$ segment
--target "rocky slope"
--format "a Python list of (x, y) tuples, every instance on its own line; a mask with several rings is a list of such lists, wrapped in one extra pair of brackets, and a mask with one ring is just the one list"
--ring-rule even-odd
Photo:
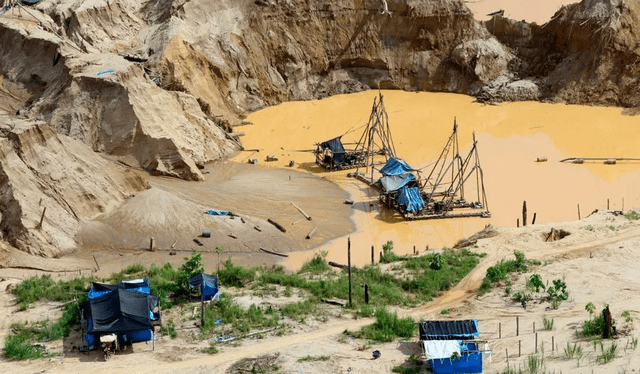
[(640, 107), (640, 86), (638, 80), (640, 73), (640, 29), (638, 23), (640, 16), (640, 3), (636, 0), (585, 0), (561, 8), (548, 23), (542, 26), (495, 17), (486, 23), (486, 27), (502, 42), (513, 50), (517, 56), (509, 67), (514, 74), (528, 78), (540, 92), (534, 96), (538, 99), (576, 104), (594, 104), (633, 107)]
[[(551, 22), (541, 26), (495, 18), (485, 25), (477, 22), (462, 0), (217, 0), (44, 0), (35, 5), (4, 8), (0, 17), (0, 119), (8, 131), (1, 141), (4, 152), (0, 155), (3, 239), (16, 247), (37, 254), (54, 255), (74, 247), (75, 222), (91, 218), (100, 211), (108, 211), (130, 192), (144, 188), (144, 182), (131, 179), (113, 160), (150, 172), (191, 180), (203, 180), (201, 169), (206, 162), (227, 158), (242, 147), (231, 134), (248, 112), (289, 100), (303, 100), (373, 88), (444, 91), (472, 94), (487, 100), (511, 100), (534, 99), (637, 106), (640, 95), (637, 81), (640, 50), (637, 45), (638, 0), (588, 0), (561, 9)], [(35, 231), (44, 194), (51, 199), (49, 213), (62, 216), (49, 231)], [(93, 168), (79, 167), (61, 177), (50, 177), (81, 161), (89, 162)], [(26, 174), (14, 173), (14, 161)], [(40, 158), (56, 159), (57, 163), (42, 163)], [(104, 174), (101, 168), (113, 169), (113, 175)], [(18, 120), (19, 127), (8, 126)]]

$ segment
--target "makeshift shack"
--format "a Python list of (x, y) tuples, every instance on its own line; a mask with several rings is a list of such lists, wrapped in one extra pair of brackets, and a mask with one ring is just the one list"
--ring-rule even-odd
[(389, 208), (399, 211), (403, 216), (408, 213), (416, 213), (424, 209), (424, 203), (420, 194), (419, 184), (417, 175), (418, 171), (413, 169), (405, 162), (401, 159), (390, 156), (385, 165), (380, 170), (382, 176), (376, 184), (381, 190), (380, 200)]
[(114, 335), (117, 339), (116, 346), (138, 342), (149, 341), (153, 339), (153, 327), (160, 318), (160, 312), (155, 310), (158, 306), (158, 297), (150, 294), (150, 289), (148, 279), (139, 279), (132, 281), (126, 281), (113, 285), (104, 284), (93, 282), (88, 295), (89, 300), (85, 305), (84, 310), (87, 322), (86, 332), (84, 338), (86, 342), (85, 350), (93, 350), (99, 346), (101, 335)]
[(201, 301), (220, 300), (220, 292), (218, 284), (218, 277), (209, 275), (202, 273), (200, 273), (194, 276), (193, 276), (188, 279), (188, 284), (190, 289), (195, 288), (199, 290), (201, 295)]
[(475, 339), (479, 336), (477, 320), (459, 320), (457, 321), (424, 321), (419, 324), (420, 342), (423, 352), (433, 372), (437, 374), (482, 373), (482, 353), (490, 354), (487, 342)]

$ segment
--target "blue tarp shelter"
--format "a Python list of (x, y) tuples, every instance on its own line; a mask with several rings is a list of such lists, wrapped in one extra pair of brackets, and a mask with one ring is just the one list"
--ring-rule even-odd
[(339, 163), (345, 161), (345, 155), (346, 151), (341, 141), (341, 136), (324, 142), (320, 143), (320, 147), (323, 149), (330, 149), (333, 154), (333, 161)]
[(95, 349), (98, 336), (104, 334), (116, 334), (122, 342), (132, 342), (148, 341), (153, 338), (153, 322), (159, 318), (159, 312), (153, 312), (158, 305), (158, 297), (150, 294), (150, 289), (148, 279), (140, 279), (132, 281), (126, 281), (113, 285), (104, 284), (93, 282), (88, 295), (89, 301), (84, 308), (88, 312), (87, 319), (87, 330), (85, 336), (88, 349)]
[(193, 276), (188, 279), (189, 288), (198, 288), (201, 293), (201, 300), (206, 301), (215, 299), (218, 300), (220, 299), (220, 293), (218, 283), (218, 276), (212, 276), (202, 273), (200, 273), (194, 276)]
[(379, 179), (379, 182), (383, 189), (387, 193), (396, 191), (402, 188), (415, 179), (415, 177), (411, 174), (406, 174), (402, 175), (392, 175), (384, 176)]
[(420, 191), (418, 187), (402, 187), (398, 192), (397, 200), (399, 204), (405, 207), (405, 211), (410, 212), (416, 212), (421, 211), (424, 207), (424, 203), (420, 194)]
[(478, 348), (478, 343), (469, 341), (479, 336), (478, 324), (477, 320), (459, 320), (457, 321), (424, 321), (419, 324), (419, 330), (422, 347), (433, 372), (439, 374), (482, 373), (482, 353)]
[(390, 157), (380, 171), (383, 175), (387, 176), (392, 175), (400, 175), (411, 172), (416, 170), (412, 168), (405, 162), (401, 159), (392, 157)]

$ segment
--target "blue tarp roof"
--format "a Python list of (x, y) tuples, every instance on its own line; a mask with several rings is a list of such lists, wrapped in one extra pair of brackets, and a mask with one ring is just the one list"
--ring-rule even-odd
[(379, 182), (381, 185), (385, 192), (392, 192), (397, 190), (407, 185), (411, 181), (416, 178), (411, 174), (405, 174), (403, 175), (387, 175), (380, 178)]
[(419, 324), (420, 340), (434, 340), (438, 339), (445, 340), (470, 339), (479, 336), (478, 321), (476, 320), (453, 320), (449, 321), (424, 321)]
[(403, 205), (407, 207), (404, 209), (408, 212), (416, 212), (424, 209), (424, 203), (421, 197), (419, 188), (415, 187), (404, 187), (399, 190), (397, 198), (398, 202)]
[(401, 175), (415, 170), (412, 168), (401, 159), (391, 157), (386, 163), (380, 171), (383, 175), (387, 176), (392, 175)]
[(323, 148), (328, 148), (335, 154), (340, 154), (345, 153), (345, 150), (342, 143), (341, 142), (341, 137), (336, 137), (336, 138), (326, 141), (319, 145)]

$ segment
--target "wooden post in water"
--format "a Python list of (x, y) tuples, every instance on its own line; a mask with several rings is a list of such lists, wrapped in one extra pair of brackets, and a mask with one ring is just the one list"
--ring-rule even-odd
[(622, 198), (622, 205), (621, 212), (624, 213), (624, 198)]
[(350, 240), (350, 236), (348, 239), (348, 275), (349, 295), (349, 307), (352, 307), (352, 286), (351, 265), (351, 257)]
[(580, 209), (579, 204), (577, 204), (578, 218), (579, 221), (581, 219), (580, 214)]
[(527, 225), (527, 212), (526, 201), (523, 201), (522, 215), (523, 221), (523, 227)]
[(532, 218), (532, 223), (531, 223), (532, 225), (535, 224), (536, 218), (537, 213), (534, 212), (533, 219)]
[(609, 198), (607, 198), (607, 210), (611, 209), (610, 208), (609, 202)]
[(519, 229), (520, 225), (520, 220), (521, 219), (517, 218), (517, 226)]
[(374, 261), (374, 247), (372, 244), (371, 249), (371, 263), (373, 266), (375, 262)]

